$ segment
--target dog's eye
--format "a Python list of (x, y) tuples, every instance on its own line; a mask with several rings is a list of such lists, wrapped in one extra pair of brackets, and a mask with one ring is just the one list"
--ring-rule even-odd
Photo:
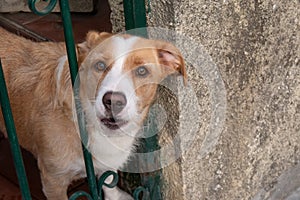
[(135, 71), (136, 75), (142, 77), (144, 77), (148, 75), (149, 73), (148, 69), (144, 66), (142, 66), (138, 67)]
[(103, 61), (99, 61), (95, 63), (94, 66), (95, 70), (99, 72), (104, 71), (107, 67), (107, 66)]

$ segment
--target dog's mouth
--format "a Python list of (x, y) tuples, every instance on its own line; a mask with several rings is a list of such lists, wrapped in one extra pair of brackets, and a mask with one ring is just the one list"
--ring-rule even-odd
[(108, 128), (112, 130), (116, 130), (120, 128), (128, 123), (129, 122), (121, 119), (118, 119), (111, 117), (107, 118), (103, 118), (99, 120)]

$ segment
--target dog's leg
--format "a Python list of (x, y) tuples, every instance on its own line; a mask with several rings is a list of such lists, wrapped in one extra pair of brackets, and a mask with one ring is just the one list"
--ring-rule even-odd
[(39, 166), (44, 195), (47, 197), (47, 200), (68, 200), (67, 191), (69, 185), (71, 181), (71, 175), (65, 174), (57, 175), (60, 173), (56, 173), (53, 171), (50, 172), (49, 167), (47, 169), (43, 163), (38, 160), (38, 164)]
[[(110, 188), (103, 186), (104, 196), (105, 196), (105, 200), (133, 200), (133, 197), (128, 194), (117, 187), (111, 188)], [(109, 176), (105, 182), (108, 183), (112, 182), (112, 178), (113, 178), (111, 175), (110, 178)]]
[(68, 200), (67, 193), (68, 184), (66, 184), (66, 181), (60, 177), (58, 177), (54, 178), (48, 175), (42, 174), (41, 173), (41, 178), (43, 187), (43, 191), (48, 200)]

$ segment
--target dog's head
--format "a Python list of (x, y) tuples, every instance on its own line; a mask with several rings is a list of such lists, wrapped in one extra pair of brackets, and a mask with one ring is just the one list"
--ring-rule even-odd
[(183, 76), (185, 82), (186, 76), (185, 67), (183, 59), (178, 49), (170, 43), (155, 40), (151, 40), (129, 35), (114, 35), (106, 33), (89, 32), (85, 42), (78, 45), (78, 54), (80, 63), (81, 95), (85, 112), (92, 113), (88, 118), (100, 126), (106, 136), (114, 136), (122, 133), (131, 134), (136, 134), (143, 122), (155, 97), (157, 86), (168, 75), (177, 73)]

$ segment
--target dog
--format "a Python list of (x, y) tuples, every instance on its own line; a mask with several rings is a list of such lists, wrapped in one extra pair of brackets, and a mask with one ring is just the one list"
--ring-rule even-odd
[[(107, 170), (118, 170), (127, 162), (131, 154), (135, 149), (137, 141), (135, 137), (141, 127), (156, 96), (156, 90), (160, 82), (171, 74), (180, 74), (186, 81), (186, 71), (183, 58), (178, 49), (173, 45), (163, 41), (146, 39), (130, 35), (115, 35), (103, 32), (89, 31), (85, 41), (76, 45), (80, 79), (79, 90), (79, 98), (82, 110), (86, 118), (85, 122), (88, 138), (87, 147), (93, 158), (95, 173), (99, 176)], [(39, 169), (45, 196), (50, 200), (67, 200), (67, 189), (72, 181), (86, 176), (80, 139), (74, 115), (74, 101), (65, 43), (45, 42), (34, 42), (8, 32), (0, 27), (0, 53), (18, 138), (21, 146), (30, 151), (36, 157)], [(133, 199), (130, 195), (119, 189), (103, 187), (106, 200), (122, 200)], [(2, 115), (0, 126), (5, 134)]]

